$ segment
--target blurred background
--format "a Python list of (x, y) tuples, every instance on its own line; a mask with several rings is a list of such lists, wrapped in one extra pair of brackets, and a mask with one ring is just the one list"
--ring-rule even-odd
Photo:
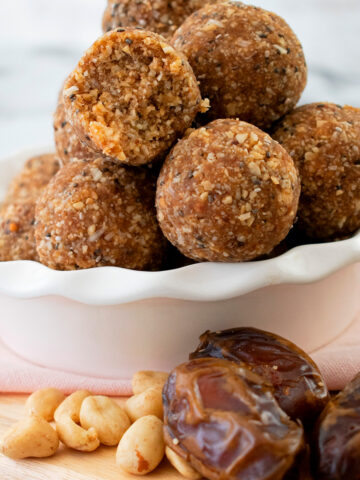
[[(53, 141), (52, 116), (60, 87), (66, 76), (76, 64), (82, 53), (101, 33), (101, 18), (107, 0), (0, 0), (0, 157), (31, 146), (51, 145)], [(360, 107), (360, 0), (303, 0), (299, 2), (288, 0), (245, 0), (245, 3), (251, 3), (273, 11), (285, 18), (302, 42), (309, 68), (309, 81), (300, 103), (328, 101)]]

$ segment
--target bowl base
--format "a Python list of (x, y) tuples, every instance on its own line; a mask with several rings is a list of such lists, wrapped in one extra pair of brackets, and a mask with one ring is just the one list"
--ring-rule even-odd
[(2, 311), (0, 318), (0, 336), (5, 344), (13, 351), (31, 362), (54, 369), (96, 377), (129, 379), (135, 371), (146, 369), (169, 370), (188, 359), (188, 355), (197, 345), (199, 335), (206, 330), (217, 330), (242, 326), (250, 326), (274, 332), (292, 341), (310, 353), (335, 339), (349, 326), (360, 309), (359, 285), (360, 265), (356, 263), (318, 282), (304, 285), (286, 285), (266, 287), (231, 300), (211, 302), (199, 302), (170, 299), (153, 299), (112, 306), (92, 306), (55, 296), (27, 299), (18, 299), (6, 296), (0, 296)]

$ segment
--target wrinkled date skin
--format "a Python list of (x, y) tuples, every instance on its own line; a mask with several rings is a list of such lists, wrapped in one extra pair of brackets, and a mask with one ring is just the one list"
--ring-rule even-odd
[(237, 328), (216, 332), (205, 332), (200, 338), (200, 344), (195, 352), (191, 354), (190, 358), (212, 357), (229, 359), (238, 363), (244, 363), (254, 372), (267, 380), (274, 388), (274, 395), (282, 409), (293, 419), (299, 419), (306, 425), (314, 422), (329, 401), (329, 393), (322, 377), (316, 365), (306, 353), (292, 343), (277, 335), (252, 328)]
[(360, 373), (333, 399), (331, 400), (321, 415), (315, 430), (315, 441), (317, 480), (360, 480)]
[(164, 431), (167, 445), (191, 464), (200, 474), (211, 480), (281, 480), (292, 465), (297, 454), (304, 447), (303, 428), (293, 421), (281, 410), (264, 380), (245, 367), (222, 359), (204, 358), (192, 360), (179, 366), (171, 373), (163, 391), (165, 420)]

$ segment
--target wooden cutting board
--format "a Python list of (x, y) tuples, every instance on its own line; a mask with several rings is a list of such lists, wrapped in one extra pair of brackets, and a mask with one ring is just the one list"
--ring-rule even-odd
[[(93, 453), (83, 453), (74, 451), (61, 446), (55, 456), (45, 459), (35, 459), (14, 461), (5, 457), (0, 454), (0, 480), (128, 480), (142, 477), (125, 474), (115, 463), (116, 447), (101, 447)], [(0, 439), (9, 427), (24, 416), (24, 404), (27, 397), (23, 395), (8, 395), (0, 394)], [(150, 480), (184, 480), (170, 465), (165, 459), (160, 466), (152, 473), (143, 477)], [(119, 403), (123, 403), (125, 399), (117, 399)]]

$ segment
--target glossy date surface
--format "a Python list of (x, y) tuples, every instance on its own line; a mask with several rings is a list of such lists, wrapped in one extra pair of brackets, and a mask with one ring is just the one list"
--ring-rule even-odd
[(192, 360), (179, 366), (173, 370), (163, 390), (164, 410), (164, 432), (167, 445), (189, 462), (199, 472), (205, 477), (212, 480), (281, 480), (292, 465), (297, 455), (303, 448), (304, 440), (302, 427), (287, 416), (278, 405), (265, 381), (245, 367), (226, 360), (213, 358), (201, 358)]
[(317, 472), (316, 477), (317, 480), (360, 480), (360, 374), (358, 374), (334, 399), (330, 401), (320, 417), (317, 426), (315, 435), (316, 467)]
[(305, 424), (313, 423), (329, 401), (329, 393), (322, 377), (316, 365), (308, 355), (293, 343), (275, 334), (252, 328), (236, 328), (217, 332), (205, 332), (200, 338), (200, 343), (196, 351), (190, 355), (190, 359), (207, 357), (224, 358), (240, 363), (245, 363), (251, 370), (264, 378), (273, 385), (274, 395), (282, 409), (293, 419), (299, 419)]

